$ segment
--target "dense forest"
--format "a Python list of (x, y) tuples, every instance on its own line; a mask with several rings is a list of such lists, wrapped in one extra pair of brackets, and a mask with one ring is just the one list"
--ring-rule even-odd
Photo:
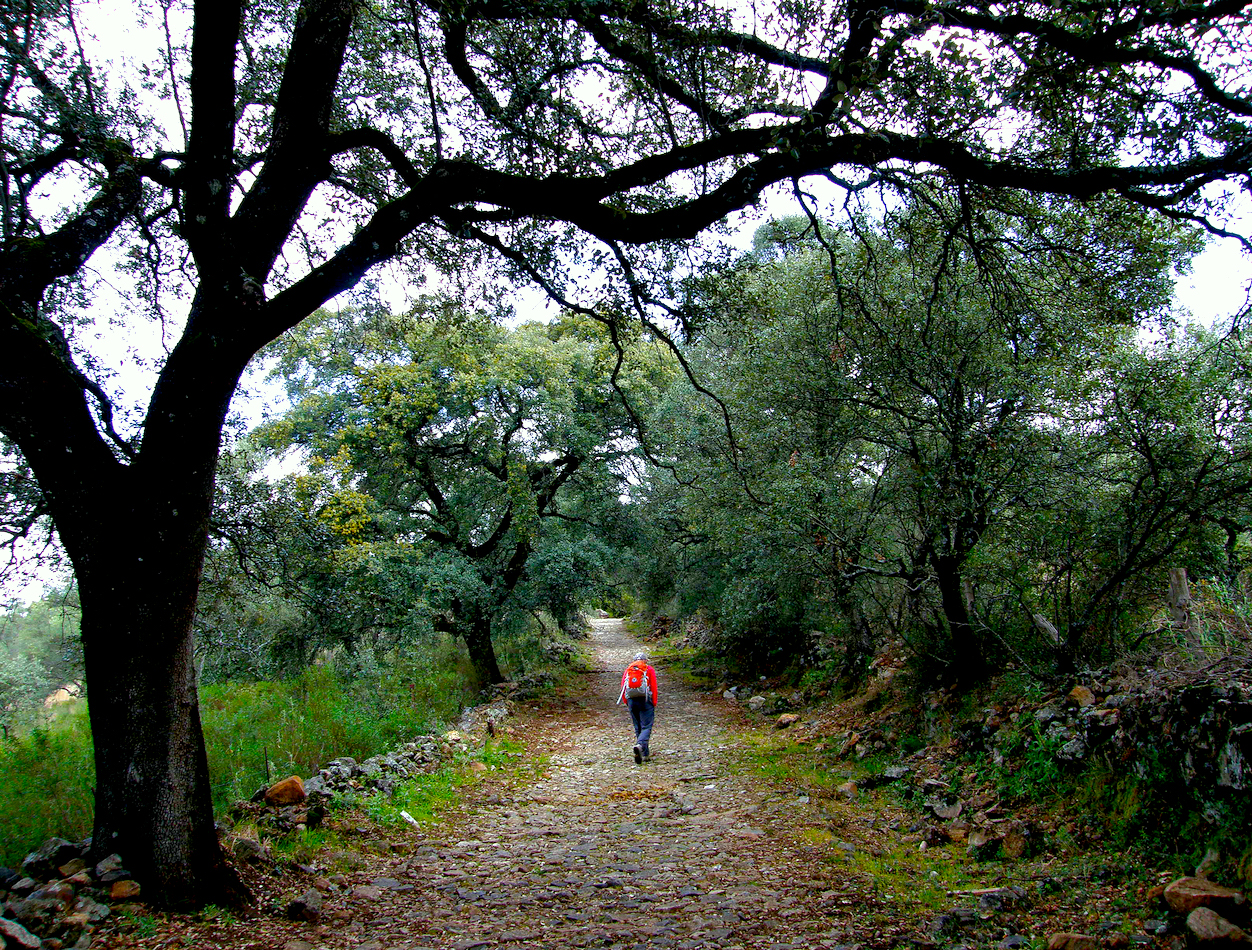
[[(975, 0), (726, 7), (679, 3), (461, 4), (333, 0), (95, 5), (36, 1), (0, 4), (0, 303), (1, 528), (12, 579), (41, 559), (61, 565), (57, 594), (8, 608), (0, 629), (0, 708), (14, 769), (49, 759), (53, 690), (86, 691), (91, 743), (77, 782), (96, 860), (120, 848), (154, 904), (233, 903), (240, 883), (219, 847), (213, 807), (239, 788), (249, 695), (277, 722), (337, 721), (342, 744), (388, 742), (505, 681), (540, 683), (571, 656), (585, 611), (700, 620), (709, 654), (770, 674), (854, 686), (886, 644), (906, 652), (921, 682), (970, 691), (1009, 665), (1039, 680), (1102, 663), (1160, 638), (1225, 639), (1187, 615), (1185, 581), (1240, 616), (1250, 515), (1246, 311), (1198, 326), (1176, 305), (1173, 285), (1208, 240), (1233, 240), (1250, 168), (1249, 21), (1241, 3), (988, 6)], [(549, 320), (518, 317), (514, 292), (525, 287), (554, 306)], [(279, 394), (263, 418), (236, 418), (251, 389)]]

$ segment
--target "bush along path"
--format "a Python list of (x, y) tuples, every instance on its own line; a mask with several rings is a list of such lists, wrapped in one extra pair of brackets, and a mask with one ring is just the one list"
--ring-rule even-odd
[[(154, 915), (140, 904), (114, 904), (112, 916), (92, 931), (51, 933), (42, 946), (263, 948), (269, 950), (464, 950), (501, 947), (716, 948), (834, 948), (962, 947), (1110, 950), (1139, 946), (1178, 950), (1188, 945), (1226, 946), (1246, 940), (1247, 906), (1242, 894), (1196, 878), (1153, 869), (1082, 838), (1081, 823), (1007, 812), (996, 803), (955, 789), (961, 777), (935, 771), (933, 755), (922, 751), (903, 764), (831, 757), (832, 723), (813, 713), (767, 714), (760, 703), (697, 692), (659, 666), (660, 701), (650, 763), (634, 764), (629, 715), (615, 703), (622, 669), (639, 647), (618, 620), (597, 620), (591, 630), (592, 665), (574, 693), (537, 703), (498, 702), (474, 711), (435, 748), (419, 744), (379, 762), (331, 765), (311, 786), (376, 788), (357, 808), (330, 808), (322, 830), (304, 832), (297, 851), (236, 838), (233, 847), (259, 898), (258, 910), (233, 914), (214, 908), (194, 917)], [(399, 820), (400, 807), (417, 810), (395, 770), (429, 771), (460, 747), (464, 781), (438, 816)], [(263, 809), (261, 829), (313, 823), (308, 806)]]

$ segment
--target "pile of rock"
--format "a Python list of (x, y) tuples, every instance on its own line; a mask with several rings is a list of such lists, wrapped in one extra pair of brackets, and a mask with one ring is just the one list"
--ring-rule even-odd
[[(1150, 899), (1163, 902), (1162, 919), (1150, 919), (1144, 922), (1144, 935), (1132, 935), (1132, 942), (1148, 943), (1153, 938), (1164, 939), (1164, 946), (1180, 947), (1189, 941), (1191, 945), (1218, 948), (1252, 945), (1252, 937), (1246, 929), (1252, 921), (1246, 896), (1240, 891), (1219, 885), (1203, 877), (1182, 877), (1150, 892)], [(1125, 945), (1125, 936), (1115, 934), (1102, 938), (1087, 934), (1062, 933), (1051, 936), (1047, 950), (1117, 950)]]
[[(256, 792), (250, 802), (236, 802), (231, 811), (235, 821), (246, 818), (264, 831), (281, 834), (317, 827), (324, 817), (326, 805), (340, 797), (350, 795), (394, 795), (400, 783), (421, 774), (430, 773), (490, 735), (513, 733), (505, 721), (513, 712), (513, 700), (499, 700), (465, 710), (456, 730), (438, 734), (421, 735), (390, 752), (358, 762), (353, 757), (343, 756), (332, 760), (307, 779), (292, 775)], [(268, 858), (254, 840), (246, 837), (234, 837), (227, 844), (237, 860), (243, 863), (264, 862)]]
[(86, 948), (91, 945), (94, 932), (119, 904), (126, 904), (139, 898), (140, 888), (123, 866), (122, 859), (114, 853), (91, 865), (86, 862), (91, 840), (75, 843), (54, 837), (25, 859), (19, 872), (0, 867), (0, 947), (49, 950), (60, 950), (65, 947)]

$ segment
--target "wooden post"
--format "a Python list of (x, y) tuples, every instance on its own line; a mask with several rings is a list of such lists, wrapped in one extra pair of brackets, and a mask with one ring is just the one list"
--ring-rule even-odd
[(1179, 629), (1192, 638), (1198, 637), (1198, 619), (1192, 609), (1193, 600), (1185, 568), (1174, 568), (1169, 570), (1169, 583), (1168, 602), (1171, 622)]

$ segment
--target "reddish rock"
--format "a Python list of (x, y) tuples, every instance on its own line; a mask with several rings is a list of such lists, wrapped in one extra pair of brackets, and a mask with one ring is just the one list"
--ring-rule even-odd
[(1100, 942), (1098, 938), (1090, 935), (1074, 933), (1057, 933), (1050, 937), (1048, 943), (1048, 950), (1100, 950)]
[(800, 721), (800, 715), (793, 713), (786, 713), (779, 716), (775, 723), (775, 728), (780, 730), (788, 728)]
[(1247, 933), (1206, 906), (1199, 906), (1187, 916), (1187, 927), (1196, 940), (1203, 943), (1215, 943), (1224, 945), (1251, 944), (1252, 940)]
[(139, 899), (140, 894), (140, 885), (134, 880), (125, 879), (112, 882), (110, 890), (110, 899), (113, 901), (127, 901)]
[(1179, 913), (1189, 913), (1199, 907), (1209, 907), (1218, 910), (1236, 907), (1246, 902), (1244, 896), (1240, 891), (1224, 887), (1206, 879), (1195, 877), (1185, 877), (1176, 880), (1167, 885), (1164, 894), (1166, 901), (1173, 910)]
[(1074, 687), (1069, 693), (1066, 700), (1071, 704), (1080, 708), (1084, 708), (1095, 704), (1096, 700), (1096, 696), (1090, 688), (1080, 684)]
[(303, 783), (299, 776), (293, 775), (276, 783), (266, 790), (263, 797), (266, 804), (273, 806), (287, 806), (299, 804), (305, 801), (306, 795)]
[(80, 858), (74, 858), (59, 867), (58, 870), (62, 877), (66, 878), (70, 878), (83, 871), (87, 868), (87, 863)]
[(1031, 840), (1028, 826), (1023, 822), (1017, 821), (1012, 823), (1004, 835), (1001, 845), (1004, 856), (1011, 859), (1020, 859), (1026, 856), (1030, 849)]

